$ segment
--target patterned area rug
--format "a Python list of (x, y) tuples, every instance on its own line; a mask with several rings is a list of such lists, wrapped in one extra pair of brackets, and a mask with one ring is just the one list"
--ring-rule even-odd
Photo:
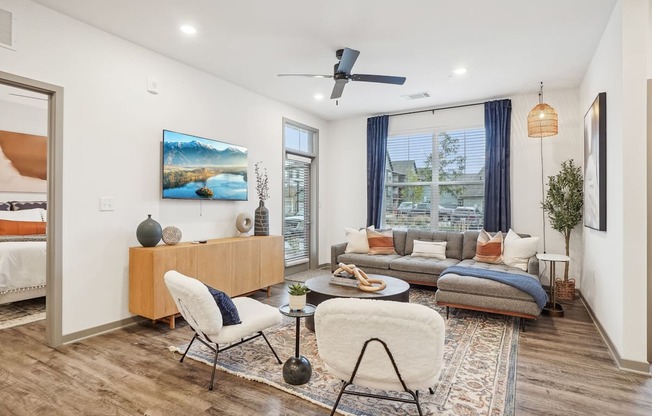
[[(450, 319), (446, 321), (446, 338), (443, 368), (439, 383), (433, 386), (434, 395), (422, 390), (419, 395), (424, 413), (430, 415), (514, 415), (514, 396), (518, 335), (518, 320), (506, 316), (451, 309)], [(331, 408), (341, 387), (340, 381), (326, 371), (317, 353), (317, 344), (313, 333), (305, 329), (302, 324), (300, 352), (312, 363), (313, 373), (309, 382), (300, 386), (293, 386), (285, 383), (282, 377), (282, 366), (276, 363), (269, 349), (261, 338), (221, 353), (218, 360), (218, 368), (229, 373), (251, 380), (262, 382), (327, 408)], [(370, 398), (344, 395), (338, 407), (338, 412), (347, 415), (404, 415), (417, 413), (414, 405)], [(279, 327), (265, 332), (282, 361), (294, 355), (295, 337), (295, 320), (284, 316), (283, 322)], [(427, 305), (438, 311), (445, 317), (445, 309), (435, 306), (433, 290), (411, 289), (410, 302)], [(200, 343), (196, 341), (188, 354), (189, 358), (212, 365), (213, 353)], [(188, 344), (169, 348), (182, 354)], [(216, 388), (219, 388), (219, 374), (216, 374)]]
[(37, 321), (45, 319), (46, 315), (45, 308), (45, 297), (37, 298), (0, 305), (0, 329), (4, 329)]

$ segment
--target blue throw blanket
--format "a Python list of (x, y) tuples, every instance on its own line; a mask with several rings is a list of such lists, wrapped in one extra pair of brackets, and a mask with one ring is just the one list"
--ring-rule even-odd
[(532, 296), (540, 309), (544, 307), (547, 301), (547, 294), (540, 283), (536, 278), (526, 276), (519, 274), (487, 269), (459, 266), (453, 266), (444, 270), (440, 275), (440, 277), (450, 273), (464, 276), (468, 276), (488, 279), (509, 285), (518, 289)]

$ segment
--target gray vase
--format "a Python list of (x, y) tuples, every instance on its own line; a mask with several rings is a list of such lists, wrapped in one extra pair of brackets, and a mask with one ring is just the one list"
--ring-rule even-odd
[(136, 231), (136, 235), (139, 242), (142, 246), (147, 247), (153, 247), (157, 245), (161, 239), (162, 235), (162, 229), (160, 224), (156, 221), (151, 218), (151, 214), (148, 214), (148, 218), (139, 224)]
[(265, 236), (269, 235), (269, 216), (268, 209), (265, 207), (263, 199), (259, 201), (259, 207), (255, 210), (254, 227), (254, 236)]

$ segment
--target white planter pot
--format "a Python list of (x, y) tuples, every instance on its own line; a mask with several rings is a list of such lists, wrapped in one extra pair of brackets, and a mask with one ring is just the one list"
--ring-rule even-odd
[(306, 295), (304, 294), (305, 295), (300, 295), (298, 296), (294, 295), (290, 295), (289, 298), (289, 308), (292, 310), (300, 310), (304, 308), (306, 304)]

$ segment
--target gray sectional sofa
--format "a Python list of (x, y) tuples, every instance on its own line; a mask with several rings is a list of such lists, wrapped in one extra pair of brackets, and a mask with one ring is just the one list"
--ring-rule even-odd
[[(451, 266), (460, 266), (498, 270), (524, 275), (524, 277), (538, 279), (539, 266), (537, 258), (533, 256), (528, 262), (527, 272), (502, 264), (490, 264), (473, 261), (479, 231), (453, 232), (409, 229), (393, 231), (395, 255), (376, 255), (352, 253), (345, 253), (346, 243), (336, 244), (331, 247), (331, 270), (335, 270), (339, 263), (354, 264), (368, 273), (396, 277), (413, 284), (439, 287), (436, 295), (437, 303), (443, 306), (485, 311), (535, 319), (541, 311), (532, 296), (506, 284), (486, 279), (449, 273), (439, 278), (442, 271)], [(446, 259), (441, 260), (425, 257), (411, 257), (415, 240), (428, 241), (446, 241)], [(530, 237), (521, 233), (521, 237)]]

